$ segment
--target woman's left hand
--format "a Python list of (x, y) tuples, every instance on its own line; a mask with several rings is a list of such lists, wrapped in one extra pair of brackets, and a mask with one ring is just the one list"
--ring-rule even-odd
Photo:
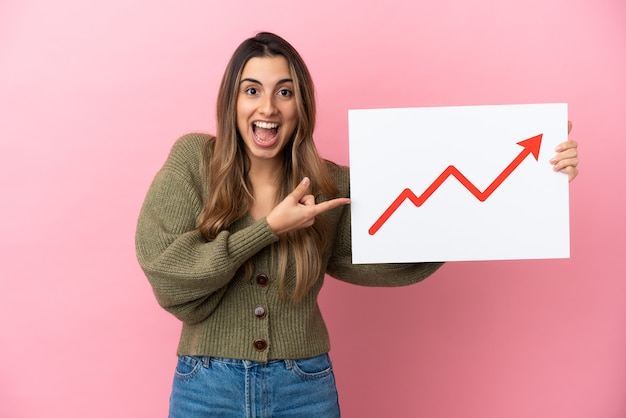
[[(558, 145), (555, 149), (557, 153), (550, 161), (553, 166), (554, 171), (561, 172), (568, 174), (569, 182), (571, 182), (578, 174), (577, 166), (579, 161), (578, 158), (578, 150), (577, 152), (578, 143), (572, 140), (568, 140)], [(568, 135), (570, 131), (571, 133), (572, 125), (571, 121), (568, 121)]]

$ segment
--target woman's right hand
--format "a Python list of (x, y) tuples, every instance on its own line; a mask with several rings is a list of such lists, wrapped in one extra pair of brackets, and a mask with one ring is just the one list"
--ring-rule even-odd
[(312, 226), (314, 224), (316, 216), (324, 212), (342, 205), (349, 204), (350, 198), (338, 198), (326, 201), (316, 204), (314, 196), (307, 193), (310, 183), (309, 178), (305, 177), (296, 188), (267, 215), (266, 220), (273, 232), (278, 235)]

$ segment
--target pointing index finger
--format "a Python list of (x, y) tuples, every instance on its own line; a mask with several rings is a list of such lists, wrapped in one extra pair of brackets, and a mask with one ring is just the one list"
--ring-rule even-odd
[(351, 202), (349, 198), (337, 198), (326, 201), (322, 202), (316, 205), (316, 214), (320, 214), (327, 211), (343, 205), (348, 204)]

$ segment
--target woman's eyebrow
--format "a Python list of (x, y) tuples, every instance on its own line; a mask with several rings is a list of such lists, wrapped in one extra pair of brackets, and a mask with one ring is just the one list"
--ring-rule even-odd
[[(249, 78), (249, 77), (241, 80), (240, 83), (241, 84), (245, 82), (249, 82), (261, 85), (263, 85), (261, 82), (253, 78)], [(280, 80), (276, 83), (276, 85), (280, 85), (288, 83), (293, 83), (293, 79), (289, 78), (285, 78)]]

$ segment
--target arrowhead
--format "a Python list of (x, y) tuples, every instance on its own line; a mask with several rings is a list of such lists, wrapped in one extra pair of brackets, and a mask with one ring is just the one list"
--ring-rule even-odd
[(530, 138), (519, 142), (517, 144), (525, 148), (526, 155), (533, 153), (532, 154), (538, 162), (538, 158), (541, 145), (541, 142), (543, 134), (538, 135)]

